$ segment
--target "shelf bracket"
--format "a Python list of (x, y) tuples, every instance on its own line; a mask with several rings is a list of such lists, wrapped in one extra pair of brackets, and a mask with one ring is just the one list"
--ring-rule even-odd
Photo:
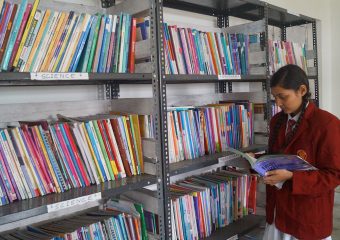
[(118, 83), (109, 83), (105, 84), (105, 93), (106, 99), (118, 99), (120, 95), (120, 87)]
[(114, 0), (101, 0), (102, 8), (108, 8), (114, 6), (116, 1)]

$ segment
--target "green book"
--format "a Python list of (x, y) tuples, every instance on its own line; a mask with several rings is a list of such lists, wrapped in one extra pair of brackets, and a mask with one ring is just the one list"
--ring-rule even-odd
[(115, 179), (109, 158), (107, 154), (103, 140), (98, 126), (97, 121), (92, 121), (95, 131), (96, 134), (99, 142), (100, 148), (101, 151), (104, 157), (107, 167), (108, 168), (111, 179), (113, 180)]
[(86, 42), (85, 51), (83, 51), (83, 55), (84, 54), (81, 58), (81, 61), (79, 65), (79, 69), (77, 69), (81, 72), (87, 72), (87, 66), (89, 61), (90, 55), (91, 50), (94, 39), (94, 35), (99, 17), (99, 16), (98, 12), (94, 17), (94, 19), (91, 25), (91, 28), (89, 36)]
[(118, 28), (116, 32), (117, 33), (116, 38), (115, 50), (113, 55), (112, 68), (111, 72), (117, 73), (118, 71), (119, 52), (120, 48), (121, 37), (121, 33), (123, 18), (123, 13), (121, 13), (119, 17), (119, 24)]
[(87, 72), (91, 72), (95, 54), (96, 52), (98, 37), (99, 30), (100, 28), (101, 20), (103, 16), (104, 15), (99, 14), (98, 17), (96, 25), (94, 32), (93, 42), (92, 43), (89, 59), (87, 67)]
[(142, 240), (148, 240), (148, 235), (146, 227), (146, 223), (144, 213), (143, 205), (138, 203), (134, 203), (135, 208), (140, 215), (141, 228)]

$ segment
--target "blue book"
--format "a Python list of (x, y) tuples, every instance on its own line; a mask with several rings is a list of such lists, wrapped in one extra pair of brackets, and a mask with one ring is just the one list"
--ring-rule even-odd
[(101, 48), (100, 53), (99, 63), (98, 68), (98, 72), (102, 73), (106, 71), (106, 67), (108, 51), (108, 45), (110, 41), (110, 35), (112, 27), (111, 26), (112, 22), (112, 18), (108, 17), (110, 16), (105, 16), (104, 27), (104, 31), (103, 35)]
[(99, 19), (99, 15), (97, 14), (93, 16), (91, 17), (93, 17), (93, 21), (92, 21), (89, 35), (87, 39), (87, 44), (86, 42), (85, 49), (84, 57), (81, 61), (80, 60), (81, 64), (79, 62), (80, 68), (80, 72), (87, 72), (87, 67), (89, 59), (92, 46), (94, 38), (94, 36), (98, 19)]
[(123, 73), (127, 73), (128, 62), (128, 58), (130, 47), (130, 38), (131, 28), (131, 24), (132, 18), (131, 20), (131, 15), (127, 14), (126, 16), (125, 29), (125, 34), (124, 41), (123, 62), (122, 66), (123, 65), (122, 71)]
[(77, 182), (68, 165), (68, 163), (66, 159), (66, 157), (63, 151), (56, 132), (55, 126), (51, 126), (49, 127), (53, 142), (54, 142), (58, 153), (60, 157), (59, 157), (64, 173), (65, 179), (67, 179), (69, 187), (70, 186), (77, 187)]
[(54, 172), (56, 176), (61, 191), (64, 192), (66, 189), (66, 184), (63, 178), (62, 174), (58, 165), (55, 157), (53, 153), (50, 145), (43, 130), (41, 125), (39, 125), (38, 128), (43, 141), (45, 147), (50, 161)]
[(27, 4), (27, 0), (22, 0), (14, 20), (13, 25), (7, 46), (5, 51), (4, 56), (2, 63), (2, 70), (3, 70), (7, 71), (9, 63), (15, 43), (20, 27)]
[(92, 16), (91, 16), (87, 24), (85, 31), (83, 31), (80, 38), (74, 55), (70, 66), (68, 71), (71, 72), (75, 72), (77, 68), (80, 58), (84, 49), (85, 44), (87, 40), (94, 17)]
[[(61, 65), (63, 62), (64, 57), (66, 53), (67, 46), (69, 46), (72, 36), (72, 34), (69, 34), (68, 39), (63, 39), (65, 40), (64, 41), (66, 40), (66, 47), (64, 48), (61, 56), (58, 63), (57, 64), (57, 68), (56, 66), (55, 72), (59, 72), (59, 67), (60, 69)], [(74, 32), (80, 18), (79, 14), (78, 16), (76, 16), (73, 26), (69, 26), (71, 27), (71, 33), (73, 33)], [(66, 34), (65, 38), (67, 36), (67, 32)], [(72, 13), (74, 14), (72, 11), (70, 14)]]
[(97, 149), (97, 147), (94, 134), (92, 130), (89, 122), (85, 122), (85, 128), (86, 126), (87, 133), (90, 139), (91, 145), (95, 154), (96, 157), (98, 161), (97, 161), (101, 172), (103, 177), (104, 181), (108, 181), (108, 176), (107, 178), (106, 173), (104, 169), (101, 158), (100, 159), (99, 149)]
[(123, 239), (129, 239), (128, 236), (127, 230), (126, 228), (122, 214), (119, 214), (118, 216), (119, 224), (121, 231), (124, 237)]

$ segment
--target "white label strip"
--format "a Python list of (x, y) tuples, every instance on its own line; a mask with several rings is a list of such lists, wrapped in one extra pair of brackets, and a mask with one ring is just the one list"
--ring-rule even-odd
[(100, 191), (99, 193), (97, 193), (89, 195), (76, 198), (65, 201), (60, 202), (52, 204), (47, 205), (47, 211), (48, 213), (57, 211), (68, 208), (73, 207), (78, 205), (82, 205), (87, 203), (96, 201), (101, 199), (102, 198), (101, 193)]
[(241, 79), (241, 75), (218, 75), (218, 80), (230, 80)]
[(31, 80), (45, 81), (56, 80), (88, 80), (89, 78), (89, 77), (88, 73), (56, 73), (40, 72), (36, 73), (32, 72), (34, 73), (30, 73)]

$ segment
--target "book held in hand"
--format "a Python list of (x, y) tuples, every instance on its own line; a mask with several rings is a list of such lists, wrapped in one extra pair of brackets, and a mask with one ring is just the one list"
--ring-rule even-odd
[(289, 171), (299, 171), (314, 170), (318, 169), (312, 165), (308, 162), (297, 155), (278, 154), (268, 155), (264, 155), (256, 159), (248, 154), (232, 148), (229, 148), (228, 151), (232, 152), (239, 155), (247, 160), (253, 169), (262, 176), (265, 176), (266, 172), (279, 169), (285, 169)]

